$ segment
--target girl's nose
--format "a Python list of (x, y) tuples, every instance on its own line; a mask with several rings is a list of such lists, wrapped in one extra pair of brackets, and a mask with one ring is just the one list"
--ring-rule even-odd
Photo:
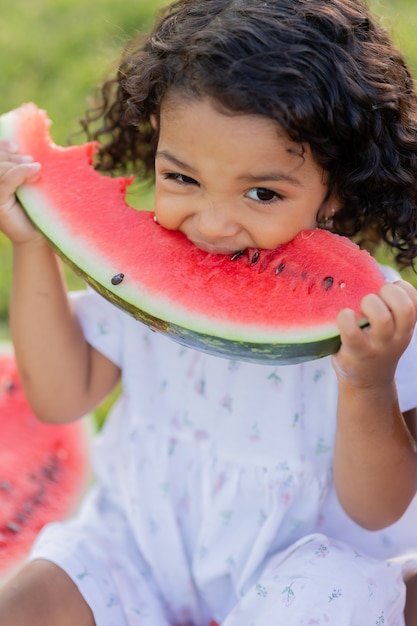
[(221, 203), (210, 203), (200, 208), (196, 215), (197, 228), (202, 235), (208, 239), (212, 239), (230, 237), (236, 235), (239, 230), (239, 225), (233, 212), (233, 210), (230, 206), (226, 206)]

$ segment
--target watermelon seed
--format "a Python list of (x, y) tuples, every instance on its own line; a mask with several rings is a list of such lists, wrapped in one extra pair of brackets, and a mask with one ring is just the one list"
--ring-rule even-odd
[(3, 481), (1, 482), (0, 483), (0, 489), (7, 492), (11, 491), (11, 483), (8, 481)]
[(242, 250), (235, 252), (231, 257), (232, 262), (237, 260), (243, 256), (245, 252), (244, 250)]
[(251, 262), (252, 266), (253, 265), (258, 261), (260, 256), (260, 252), (258, 251), (256, 251), (253, 255), (250, 262)]
[(33, 496), (31, 500), (33, 504), (38, 505), (42, 504), (44, 500), (45, 496), (45, 489), (41, 487), (37, 493)]
[(112, 277), (111, 282), (114, 285), (118, 285), (122, 282), (124, 278), (124, 274), (122, 273), (118, 273)]
[(43, 467), (42, 470), (43, 475), (49, 480), (53, 482), (57, 481), (56, 480), (56, 476), (58, 472), (59, 469), (58, 464), (55, 459), (51, 459), (51, 460), (50, 464)]
[(8, 523), (7, 521), (6, 528), (9, 530), (14, 533), (16, 533), (20, 532), (21, 527), (16, 522), (10, 521)]
[(6, 380), (5, 389), (7, 393), (13, 393), (15, 390), (16, 392), (17, 387), (13, 381), (11, 380)]
[(334, 281), (333, 277), (329, 276), (323, 279), (323, 286), (326, 291), (328, 291), (332, 286)]
[(282, 264), (278, 265), (275, 271), (276, 275), (279, 275), (284, 269), (285, 268), (285, 264), (284, 263), (280, 263)]

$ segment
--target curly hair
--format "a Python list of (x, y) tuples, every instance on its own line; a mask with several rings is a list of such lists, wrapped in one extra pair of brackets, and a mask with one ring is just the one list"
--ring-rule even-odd
[(393, 250), (399, 267), (411, 266), (417, 254), (417, 98), (411, 73), (401, 53), (361, 0), (178, 0), (162, 11), (151, 35), (133, 40), (125, 51), (115, 78), (107, 80), (102, 87), (100, 103), (88, 112), (82, 124), (88, 136), (100, 141), (97, 168), (113, 172), (131, 170), (146, 178), (153, 174), (157, 134), (150, 122), (152, 115), (158, 119), (161, 103), (168, 90), (174, 90), (191, 99), (209, 96), (226, 112), (264, 115), (276, 121), (293, 141), (309, 145), (316, 162), (328, 173), (329, 193), (334, 190), (340, 199), (341, 208), (334, 217), (334, 231), (362, 242), (387, 243)]

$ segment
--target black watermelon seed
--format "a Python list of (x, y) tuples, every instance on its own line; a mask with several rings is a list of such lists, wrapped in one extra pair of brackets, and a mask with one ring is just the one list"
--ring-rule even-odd
[(232, 262), (237, 260), (243, 256), (245, 252), (244, 250), (242, 250), (235, 252), (231, 257)]
[(256, 251), (253, 255), (250, 262), (253, 266), (258, 261), (260, 256), (260, 252), (258, 251)]
[(21, 531), (20, 525), (13, 521), (9, 521), (6, 525), (7, 529), (12, 532), (17, 534)]
[(5, 384), (5, 391), (8, 393), (12, 393), (16, 391), (17, 387), (15, 383), (11, 380), (7, 380)]
[(332, 286), (334, 281), (333, 277), (329, 276), (323, 279), (323, 286), (326, 291), (330, 289)]
[(32, 497), (31, 499), (31, 503), (35, 505), (39, 505), (43, 503), (45, 499), (45, 489), (41, 487)]
[(42, 472), (45, 478), (53, 482), (57, 479), (56, 478), (58, 471), (58, 467), (55, 465), (51, 464), (42, 468)]
[(285, 268), (285, 264), (284, 263), (280, 263), (282, 264), (278, 265), (275, 271), (276, 275), (280, 274), (284, 269)]
[(111, 282), (114, 285), (118, 285), (122, 282), (124, 278), (124, 274), (122, 273), (118, 273), (112, 277)]

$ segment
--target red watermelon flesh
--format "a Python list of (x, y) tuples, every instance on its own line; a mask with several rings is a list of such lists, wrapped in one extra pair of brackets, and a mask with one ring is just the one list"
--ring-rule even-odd
[(42, 423), (33, 414), (27, 402), (20, 383), (12, 350), (0, 349), (0, 577), (7, 575), (27, 554), (36, 536), (46, 523), (64, 518), (74, 511), (86, 487), (89, 473), (86, 425), (80, 422), (56, 425)]
[(292, 363), (321, 357), (337, 350), (340, 343), (336, 321), (337, 312), (346, 307), (354, 308), (360, 318), (360, 301), (365, 294), (378, 291), (385, 279), (375, 261), (347, 239), (322, 230), (303, 231), (292, 241), (272, 251), (247, 250), (242, 255), (228, 256), (209, 254), (198, 249), (180, 233), (169, 231), (154, 223), (151, 212), (135, 210), (127, 205), (124, 198), (129, 179), (105, 177), (92, 168), (94, 144), (61, 148), (50, 141), (48, 116), (32, 104), (27, 104), (1, 117), (0, 135), (15, 142), (23, 153), (28, 153), (42, 163), (42, 176), (38, 182), (23, 186), (18, 192), (19, 198), (33, 221), (53, 244), (61, 256), (102, 295), (153, 328), (168, 334), (183, 344), (226, 357), (266, 363)]

